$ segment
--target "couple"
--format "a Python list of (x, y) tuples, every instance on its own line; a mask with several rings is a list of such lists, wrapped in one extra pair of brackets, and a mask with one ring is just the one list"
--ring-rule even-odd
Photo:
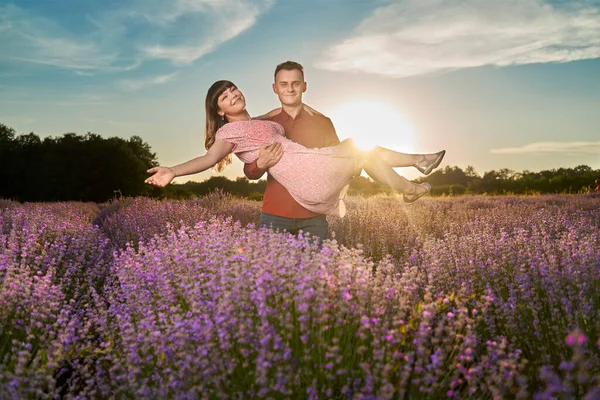
[(231, 153), (235, 153), (245, 164), (244, 172), (249, 179), (259, 179), (268, 169), (268, 181), (259, 225), (295, 233), (300, 229), (323, 240), (327, 238), (328, 226), (325, 214), (344, 216), (345, 212), (344, 198), (350, 180), (364, 169), (370, 177), (403, 193), (405, 202), (411, 203), (430, 192), (430, 185), (412, 183), (396, 173), (392, 168), (413, 166), (426, 175), (438, 166), (446, 151), (430, 154), (404, 154), (380, 147), (365, 152), (355, 148), (350, 139), (340, 143), (330, 119), (302, 103), (302, 96), (306, 89), (303, 67), (295, 62), (288, 61), (277, 66), (275, 71), (273, 89), (280, 99), (282, 107), (253, 120), (246, 110), (245, 98), (239, 89), (230, 81), (217, 81), (209, 89), (205, 100), (206, 116), (205, 146), (207, 150), (206, 154), (174, 167), (155, 167), (147, 171), (154, 174), (145, 182), (162, 188), (178, 176), (198, 173), (215, 166), (220, 171), (231, 162)]

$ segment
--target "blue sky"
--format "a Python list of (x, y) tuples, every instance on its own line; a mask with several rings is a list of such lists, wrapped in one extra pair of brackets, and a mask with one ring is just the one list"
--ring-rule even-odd
[[(214, 80), (232, 79), (245, 93), (250, 113), (257, 116), (279, 105), (271, 89), (275, 65), (291, 59), (304, 64), (308, 86), (305, 102), (332, 118), (341, 138), (352, 137), (365, 146), (377, 144), (408, 151), (447, 150), (446, 165), (474, 166), (478, 173), (503, 168), (534, 171), (585, 164), (600, 170), (600, 1), (472, 0), (408, 0), (404, 1), (324, 0), (42, 0), (0, 1), (0, 121), (21, 133), (36, 132), (40, 137), (89, 132), (126, 138), (137, 134), (150, 144), (162, 165), (172, 165), (203, 153), (204, 95)], [(241, 175), (241, 163), (236, 163), (223, 173), (231, 178)], [(204, 181), (215, 172), (208, 171), (191, 178)], [(417, 177), (415, 171), (405, 170), (407, 178)]]

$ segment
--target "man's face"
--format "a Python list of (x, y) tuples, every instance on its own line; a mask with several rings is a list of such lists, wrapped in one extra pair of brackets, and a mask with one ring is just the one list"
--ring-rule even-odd
[(288, 70), (282, 69), (277, 73), (273, 87), (274, 92), (277, 94), (282, 105), (291, 106), (298, 106), (302, 104), (302, 96), (306, 89), (306, 82), (304, 82), (301, 71), (295, 70)]

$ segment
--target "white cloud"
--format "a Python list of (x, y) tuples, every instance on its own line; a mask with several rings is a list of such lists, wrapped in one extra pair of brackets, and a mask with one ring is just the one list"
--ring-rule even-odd
[(158, 59), (167, 60), (176, 65), (189, 64), (253, 26), (260, 15), (270, 9), (274, 0), (178, 0), (174, 1), (152, 0), (129, 0), (115, 3), (116, 8), (108, 9), (101, 3), (80, 16), (84, 24), (78, 24), (79, 31), (75, 31), (68, 25), (48, 15), (38, 15), (29, 10), (13, 5), (0, 6), (0, 58), (62, 68), (85, 74), (135, 69), (145, 62)]
[(135, 91), (143, 88), (147, 86), (164, 84), (173, 81), (177, 75), (177, 73), (173, 73), (171, 74), (161, 75), (139, 79), (133, 79), (123, 80), (119, 81), (119, 86), (122, 90), (129, 91)]
[[(222, 0), (217, 2), (213, 0), (178, 0), (169, 9), (159, 13), (144, 13), (142, 17), (162, 27), (165, 32), (173, 30), (179, 33), (189, 28), (190, 35), (186, 39), (182, 39), (170, 44), (168, 40), (163, 43), (159, 40), (152, 43), (143, 44), (139, 47), (145, 57), (151, 59), (166, 59), (177, 65), (189, 64), (210, 52), (223, 43), (237, 36), (255, 24), (258, 17), (273, 5), (273, 0), (252, 1), (248, 0)], [(188, 27), (180, 25), (181, 19), (194, 21), (192, 25)], [(161, 2), (158, 4), (169, 4)]]
[(96, 35), (75, 35), (54, 21), (43, 16), (33, 15), (24, 10), (13, 5), (8, 5), (0, 8), (0, 24), (8, 25), (8, 29), (0, 30), (0, 59), (6, 59), (56, 67), (78, 71), (88, 71), (106, 69), (121, 69), (118, 64), (118, 55), (116, 50), (104, 48)]
[(575, 142), (536, 142), (521, 146), (522, 147), (512, 147), (493, 149), (492, 148), (491, 153), (496, 154), (539, 154), (543, 153), (568, 154), (600, 154), (600, 142), (591, 142), (577, 141)]
[(33, 58), (16, 56), (13, 56), (12, 59), (76, 70), (87, 70), (103, 68), (110, 68), (112, 64), (116, 61), (116, 54), (111, 54), (105, 53), (96, 45), (90, 42), (86, 43), (78, 42), (72, 39), (65, 38), (33, 36), (24, 34), (21, 34), (29, 43)]
[(401, 77), (444, 72), (458, 69), (488, 65), (499, 66), (534, 63), (563, 62), (600, 57), (600, 7), (579, 2), (561, 8), (538, 0), (407, 0), (378, 8), (358, 26), (352, 35), (327, 49), (317, 67), (334, 71), (350, 71), (371, 73), (394, 77)]
[(145, 56), (150, 59), (164, 59), (169, 60), (176, 65), (187, 65), (192, 63), (199, 58), (213, 50), (215, 46), (209, 43), (206, 43), (201, 46), (194, 46), (190, 45), (182, 46), (165, 46), (157, 45), (144, 47), (140, 48)]

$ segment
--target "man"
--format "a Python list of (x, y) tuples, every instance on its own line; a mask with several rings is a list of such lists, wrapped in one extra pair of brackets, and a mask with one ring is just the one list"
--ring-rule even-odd
[[(331, 120), (302, 103), (302, 97), (307, 88), (304, 78), (304, 70), (301, 64), (291, 61), (286, 61), (275, 68), (273, 90), (278, 96), (282, 107), (265, 115), (266, 119), (276, 122), (282, 125), (288, 138), (309, 148), (317, 148), (333, 146), (340, 143)], [(321, 242), (327, 238), (328, 226), (326, 216), (309, 211), (296, 202), (285, 188), (268, 173), (267, 183), (260, 220), (260, 226), (297, 234), (299, 230), (310, 233), (314, 237), (318, 237)], [(281, 159), (282, 153), (281, 143), (274, 143), (260, 150), (256, 161), (244, 165), (244, 172), (247, 178), (253, 180), (261, 178), (267, 169), (276, 164)]]

